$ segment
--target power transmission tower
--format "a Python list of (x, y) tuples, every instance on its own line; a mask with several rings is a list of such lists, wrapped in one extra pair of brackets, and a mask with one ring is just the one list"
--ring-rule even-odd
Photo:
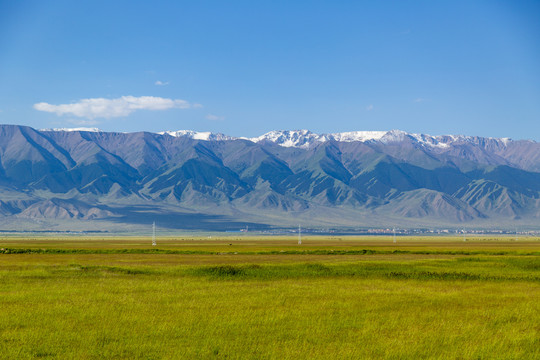
[(153, 229), (152, 236), (152, 246), (156, 246), (157, 245), (156, 241), (155, 230), (155, 222), (153, 222), (152, 231)]

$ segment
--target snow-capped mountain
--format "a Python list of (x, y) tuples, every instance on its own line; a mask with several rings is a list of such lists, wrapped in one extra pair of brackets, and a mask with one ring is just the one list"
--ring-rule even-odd
[(317, 134), (307, 130), (299, 130), (287, 131), (272, 131), (258, 137), (246, 139), (255, 142), (271, 142), (286, 147), (291, 147), (308, 148), (313, 145), (322, 142), (332, 141), (341, 142), (369, 142), (392, 143), (400, 142), (409, 139), (423, 145), (431, 147), (446, 148), (453, 143), (466, 142), (477, 143), (481, 140), (488, 141), (496, 141), (505, 144), (513, 140), (506, 138), (486, 138), (458, 135), (447, 135), (435, 136), (424, 134), (408, 133), (400, 130), (380, 131), (357, 131), (323, 134)]
[(286, 147), (295, 147), (306, 148), (310, 146), (316, 142), (322, 142), (328, 140), (323, 137), (308, 130), (298, 130), (288, 131), (284, 131), (272, 131), (255, 138), (246, 138), (246, 139), (256, 143), (270, 142)]
[(434, 136), (426, 134), (409, 133), (401, 130), (379, 131), (355, 131), (336, 133), (328, 133), (318, 134), (308, 130), (287, 130), (271, 131), (260, 136), (251, 138), (245, 137), (236, 137), (230, 136), (220, 133), (204, 132), (200, 132), (188, 130), (180, 130), (176, 131), (166, 131), (158, 133), (178, 137), (183, 136), (198, 140), (217, 141), (248, 140), (255, 143), (273, 143), (285, 147), (293, 147), (306, 149), (318, 144), (330, 141), (341, 142), (353, 142), (394, 143), (403, 141), (407, 139), (423, 146), (444, 149), (455, 143), (473, 143), (477, 144), (488, 141), (495, 142), (506, 145), (513, 140), (506, 138), (488, 138), (459, 135), (444, 135)]
[(179, 130), (175, 131), (167, 131), (157, 133), (163, 135), (167, 135), (175, 137), (187, 137), (198, 140), (212, 141), (235, 140), (236, 138), (220, 133), (206, 132), (200, 132), (189, 130)]
[(44, 129), (40, 129), (40, 131), (45, 131), (64, 132), (74, 132), (78, 131), (87, 132), (101, 132), (103, 131), (98, 128), (80, 127), (76, 127), (78, 128), (60, 128)]
[[(450, 224), (463, 222), (506, 223), (519, 220), (526, 224), (537, 224), (540, 217), (540, 142), (455, 135), (435, 136), (398, 131), (363, 131), (317, 134), (307, 130), (270, 132), (255, 138), (237, 138), (221, 134), (184, 130), (158, 133), (139, 132), (133, 133), (105, 132), (89, 128), (37, 130), (24, 126), (0, 125), (0, 229), (24, 220), (37, 225), (44, 219), (113, 219), (117, 223), (140, 222), (145, 213), (154, 215), (163, 213), (172, 226), (188, 226), (194, 219), (204, 226), (238, 227), (238, 221), (255, 221), (259, 224), (298, 223), (294, 216), (303, 216), (303, 223), (336, 223), (355, 226), (359, 221), (385, 223), (397, 220), (417, 226), (420, 221)], [(177, 221), (185, 215), (189, 222)]]
[(255, 138), (249, 138), (249, 140), (257, 143), (262, 142), (271, 142), (286, 147), (291, 147), (308, 148), (313, 145), (318, 143), (330, 141), (347, 142), (351, 142), (358, 141), (363, 142), (380, 140), (390, 132), (382, 131), (358, 131), (324, 134), (317, 134), (307, 130), (294, 130), (292, 131), (272, 131)]
[[(206, 132), (202, 132), (190, 130), (178, 130), (174, 131), (163, 131), (156, 134), (167, 135), (174, 137), (185, 137), (196, 140), (211, 141), (223, 141), (246, 140), (256, 143), (262, 143), (267, 142), (276, 144), (285, 147), (293, 147), (306, 149), (318, 144), (330, 141), (341, 142), (366, 142), (387, 144), (401, 142), (405, 140), (409, 140), (423, 146), (442, 149), (448, 148), (450, 145), (464, 143), (479, 144), (489, 142), (495, 143), (506, 146), (512, 140), (508, 138), (492, 138), (458, 135), (444, 135), (434, 136), (426, 134), (410, 133), (401, 130), (379, 131), (355, 131), (336, 133), (330, 133), (318, 134), (308, 130), (285, 130), (271, 131), (260, 136), (251, 138), (245, 137), (233, 137), (222, 133)], [(102, 130), (95, 128), (90, 128), (80, 127), (78, 128), (65, 128), (43, 129), (39, 131), (72, 132), (80, 131), (87, 132), (102, 132)]]

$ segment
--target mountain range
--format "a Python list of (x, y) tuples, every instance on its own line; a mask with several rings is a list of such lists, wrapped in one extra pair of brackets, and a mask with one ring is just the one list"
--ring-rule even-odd
[(540, 218), (540, 142), (470, 136), (434, 136), (398, 131), (361, 131), (327, 134), (316, 134), (307, 130), (289, 131), (273, 131), (255, 138), (239, 138), (209, 132), (181, 131), (119, 133), (88, 129), (37, 129), (15, 125), (0, 125), (0, 230), (135, 229), (146, 227), (155, 220), (162, 228), (204, 230), (232, 230), (246, 227), (262, 229), (294, 227), (299, 223), (316, 228), (427, 227), (537, 228)]

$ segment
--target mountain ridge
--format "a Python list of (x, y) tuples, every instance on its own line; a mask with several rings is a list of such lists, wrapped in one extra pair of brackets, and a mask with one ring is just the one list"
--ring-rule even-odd
[[(270, 141), (288, 147), (302, 147), (306, 141), (311, 145), (310, 141), (326, 142), (327, 141), (350, 142), (358, 141), (363, 142), (373, 140), (382, 140), (384, 142), (399, 141), (406, 136), (416, 139), (420, 143), (424, 143), (432, 146), (447, 147), (449, 142), (464, 141), (496, 141), (505, 144), (514, 141), (521, 141), (534, 142), (536, 141), (523, 139), (516, 140), (506, 137), (500, 138), (463, 135), (432, 135), (421, 133), (410, 133), (400, 130), (395, 129), (386, 131), (352, 131), (333, 133), (326, 133), (318, 134), (306, 129), (298, 130), (274, 130), (261, 135), (257, 137), (238, 137), (230, 136), (225, 134), (206, 131), (182, 130), (169, 130), (158, 132), (152, 134), (167, 135), (175, 137), (181, 137), (183, 136), (198, 140), (214, 140), (218, 141), (237, 140), (248, 140), (253, 142)], [(38, 131), (49, 132), (71, 132), (75, 131), (92, 132), (105, 132), (97, 128), (90, 128), (80, 127), (78, 128), (59, 128), (41, 129)]]
[[(360, 131), (317, 135), (309, 131), (274, 131), (255, 138), (238, 138), (208, 132), (182, 131), (156, 133), (144, 132), (124, 133), (82, 128), (36, 130), (26, 126), (0, 125), (0, 228), (9, 222), (46, 220), (47, 224), (101, 221), (121, 225), (137, 223), (145, 213), (165, 217), (170, 228), (226, 229), (241, 223), (251, 223), (252, 228), (285, 227), (300, 222), (313, 225), (344, 227), (397, 224), (404, 227), (433, 226), (511, 226), (518, 224), (535, 227), (540, 214), (540, 144), (532, 141), (449, 135), (438, 136), (411, 134), (401, 131)], [(174, 219), (187, 217), (199, 224), (178, 224)]]

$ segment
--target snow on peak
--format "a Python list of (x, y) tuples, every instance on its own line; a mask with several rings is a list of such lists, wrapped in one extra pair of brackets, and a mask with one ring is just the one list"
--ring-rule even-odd
[(449, 137), (439, 136), (434, 136), (423, 134), (409, 134), (410, 138), (411, 137), (419, 143), (423, 145), (431, 147), (444, 148), (449, 147), (448, 141)]
[(77, 128), (63, 128), (43, 129), (39, 130), (42, 131), (47, 131), (66, 132), (82, 131), (91, 132), (101, 132), (103, 131), (98, 128), (79, 127)]
[[(506, 138), (481, 138), (472, 136), (456, 135), (446, 135), (434, 136), (425, 134), (409, 133), (401, 130), (379, 131), (354, 131), (337, 133), (317, 134), (308, 130), (283, 130), (271, 131), (260, 136), (251, 138), (241, 137), (233, 137), (225, 135), (221, 133), (203, 132), (198, 132), (190, 130), (180, 130), (176, 131), (168, 131), (160, 132), (161, 135), (167, 135), (175, 137), (188, 137), (196, 140), (217, 141), (236, 140), (241, 139), (257, 143), (262, 142), (270, 142), (284, 147), (309, 148), (313, 145), (329, 141), (344, 142), (363, 142), (389, 144), (390, 143), (397, 143), (405, 141), (411, 141), (421, 146), (442, 150), (456, 143), (476, 143), (490, 141), (495, 141), (505, 146), (513, 140)], [(99, 131), (98, 129), (92, 130), (79, 130), (84, 128), (77, 129), (54, 129), (65, 131)]]
[(392, 130), (385, 132), (385, 134), (379, 139), (378, 140), (383, 143), (399, 142), (403, 141), (406, 137), (410, 135), (409, 133), (399, 130)]
[(228, 140), (233, 140), (236, 138), (229, 136), (225, 135), (221, 133), (203, 132), (198, 132), (190, 130), (179, 130), (177, 131), (166, 131), (158, 133), (161, 135), (167, 135), (175, 137), (188, 137), (197, 140), (203, 140), (207, 141), (211, 140), (215, 141)]
[(423, 145), (438, 148), (447, 148), (454, 144), (458, 144), (471, 143), (477, 145), (481, 144), (486, 145), (488, 142), (493, 143), (498, 143), (499, 145), (508, 146), (513, 140), (509, 138), (503, 138), (481, 137), (476, 136), (454, 135), (444, 135), (434, 136), (422, 134), (409, 134), (410, 137), (414, 139), (419, 143)]
[(363, 142), (371, 140), (380, 140), (388, 132), (384, 131), (353, 131), (349, 132), (335, 133), (329, 135), (333, 140), (343, 142), (348, 142), (359, 141)]
[(308, 130), (293, 130), (291, 131), (285, 130), (281, 131), (272, 131), (255, 138), (246, 139), (256, 143), (265, 141), (272, 142), (284, 147), (294, 147), (307, 148), (313, 143), (317, 141), (325, 141), (321, 140), (321, 136), (312, 132)]
[(510, 138), (507, 137), (498, 139), (499, 140), (506, 146), (508, 145), (508, 143), (512, 141)]
[(355, 131), (338, 133), (324, 134), (317, 134), (307, 130), (296, 130), (290, 131), (284, 130), (282, 131), (272, 131), (258, 137), (246, 139), (255, 142), (260, 142), (265, 141), (272, 142), (284, 147), (291, 147), (308, 148), (312, 145), (317, 143), (329, 141), (348, 142), (360, 141), (361, 142), (381, 140), (388, 132), (384, 131)]

